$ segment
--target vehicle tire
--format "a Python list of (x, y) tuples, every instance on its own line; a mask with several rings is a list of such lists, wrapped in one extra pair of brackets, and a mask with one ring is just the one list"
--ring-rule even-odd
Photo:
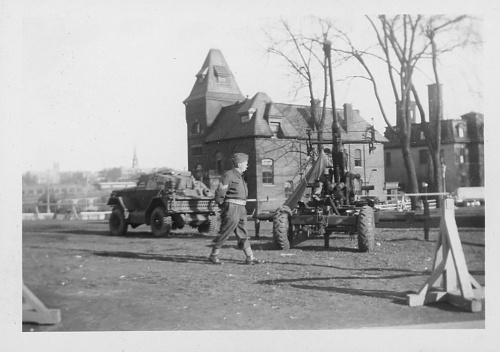
[(114, 207), (110, 215), (109, 222), (110, 235), (115, 236), (122, 236), (126, 235), (128, 226), (128, 224), (126, 220), (124, 215), (124, 211), (119, 207)]
[(290, 249), (290, 243), (288, 235), (289, 235), (289, 214), (286, 212), (277, 212), (273, 219), (273, 238), (276, 245), (281, 249), (286, 250)]
[(181, 214), (177, 213), (172, 215), (172, 220), (173, 222), (172, 227), (175, 229), (183, 229), (185, 225), (185, 223), (184, 219)]
[(216, 235), (217, 233), (217, 220), (216, 216), (210, 216), (209, 219), (202, 224), (198, 227), (198, 231), (201, 233), (211, 235)]
[(170, 233), (172, 226), (172, 217), (168, 216), (166, 210), (161, 207), (157, 207), (152, 211), (151, 218), (151, 230), (153, 234), (158, 237), (166, 236)]
[(360, 211), (357, 221), (358, 247), (359, 251), (364, 252), (372, 251), (374, 247), (375, 241), (375, 233), (374, 214), (373, 209), (369, 206), (363, 206)]

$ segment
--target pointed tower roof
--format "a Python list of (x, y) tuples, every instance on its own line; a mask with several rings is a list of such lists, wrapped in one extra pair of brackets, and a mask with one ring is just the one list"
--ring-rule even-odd
[(219, 49), (210, 49), (210, 50), (201, 68), (196, 75), (196, 81), (189, 96), (184, 101), (184, 103), (204, 97), (216, 99), (242, 101), (246, 98), (242, 94), (237, 84), (233, 74), (228, 66), (222, 53)]

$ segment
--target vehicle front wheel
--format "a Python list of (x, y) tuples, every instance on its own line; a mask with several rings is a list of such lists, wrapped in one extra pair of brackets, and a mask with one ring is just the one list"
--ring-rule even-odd
[(166, 236), (170, 233), (172, 226), (172, 218), (167, 213), (165, 209), (161, 207), (156, 207), (153, 211), (151, 215), (151, 230), (153, 234), (158, 237)]
[(369, 206), (363, 206), (360, 211), (357, 221), (358, 247), (361, 252), (365, 252), (372, 251), (374, 247), (375, 241), (375, 233), (374, 214), (373, 209)]
[(286, 250), (290, 249), (290, 243), (288, 235), (289, 235), (289, 214), (286, 212), (278, 212), (273, 219), (273, 236), (275, 244), (281, 249)]
[(114, 207), (110, 215), (109, 222), (109, 224), (110, 234), (114, 236), (122, 236), (126, 235), (128, 224), (126, 220), (124, 215), (124, 211), (120, 208), (118, 207)]

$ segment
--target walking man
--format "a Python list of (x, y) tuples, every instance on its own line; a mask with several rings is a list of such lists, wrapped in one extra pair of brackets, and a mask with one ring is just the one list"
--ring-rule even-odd
[(219, 232), (215, 239), (208, 261), (214, 264), (221, 264), (219, 257), (220, 249), (231, 234), (235, 233), (238, 243), (238, 248), (242, 250), (246, 256), (245, 262), (247, 265), (260, 264), (264, 262), (255, 258), (249, 241), (249, 237), (246, 228), (247, 216), (245, 207), (248, 194), (248, 190), (242, 174), (247, 170), (248, 164), (248, 155), (243, 153), (236, 153), (231, 156), (231, 161), (233, 168), (225, 173), (221, 178), (218, 189), (216, 191), (215, 198), (221, 209), (221, 224)]

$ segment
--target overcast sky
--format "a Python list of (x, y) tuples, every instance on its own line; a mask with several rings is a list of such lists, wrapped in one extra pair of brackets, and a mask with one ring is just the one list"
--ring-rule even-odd
[[(21, 172), (47, 170), (56, 162), (62, 171), (91, 170), (121, 166), (131, 166), (135, 147), (140, 167), (156, 167), (169, 166), (180, 170), (188, 168), (185, 116), (183, 101), (189, 94), (199, 70), (210, 48), (221, 49), (243, 94), (251, 97), (259, 91), (266, 92), (273, 101), (283, 103), (307, 103), (307, 99), (294, 102), (283, 61), (266, 53), (267, 42), (263, 30), (277, 24), (280, 18), (295, 20), (308, 15), (362, 19), (361, 13), (379, 12), (383, 7), (361, 6), (361, 1), (351, 10), (359, 16), (351, 17), (344, 1), (202, 1), (155, 1), (133, 0), (100, 1), (28, 0), (20, 18), (21, 42), (18, 56), (22, 77), (22, 107), (21, 126), (15, 139), (21, 139), (22, 157), (17, 160)], [(483, 112), (481, 69), (482, 55), (449, 63), (442, 67), (446, 118), (456, 118), (470, 111)], [(336, 87), (337, 107), (349, 102), (369, 121), (373, 118), (378, 129), (383, 132), (384, 125), (370, 88), (338, 83)], [(388, 7), (391, 11), (398, 12), (404, 9)], [(444, 7), (435, 10), (443, 12)]]

